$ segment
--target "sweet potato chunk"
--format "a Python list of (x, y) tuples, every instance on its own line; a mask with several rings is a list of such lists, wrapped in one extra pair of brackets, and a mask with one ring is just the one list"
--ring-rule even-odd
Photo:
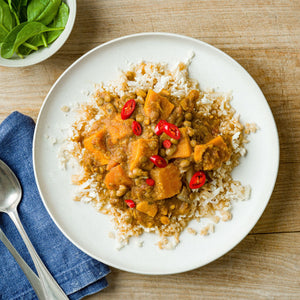
[(182, 183), (180, 175), (180, 172), (177, 166), (172, 163), (170, 163), (167, 167), (163, 168), (155, 168), (150, 171), (151, 173), (151, 178), (155, 180), (155, 183), (153, 192), (153, 199), (155, 200), (159, 200), (169, 198), (179, 193), (181, 189)]
[(169, 218), (165, 216), (161, 216), (160, 220), (162, 224), (167, 225), (171, 222), (170, 221)]
[(160, 102), (161, 110), (160, 119), (165, 120), (167, 119), (173, 110), (174, 108), (174, 106), (166, 97), (160, 96)]
[(110, 160), (107, 165), (106, 168), (108, 171), (112, 169), (114, 167), (118, 165), (118, 162), (114, 161), (115, 160)]
[[(149, 159), (150, 156), (159, 154), (158, 153), (158, 141), (155, 139), (139, 139), (131, 143), (130, 150), (130, 163), (129, 161), (130, 170), (132, 170), (135, 168), (141, 168), (146, 170), (150, 170), (153, 166), (153, 164)], [(146, 157), (147, 159), (142, 160), (144, 159), (141, 157)]]
[(115, 144), (121, 139), (125, 137), (129, 137), (129, 136), (133, 135), (132, 126), (133, 119), (122, 120), (120, 114), (119, 114), (109, 123), (109, 127), (108, 125), (107, 130), (110, 136), (111, 140), (112, 143)]
[(170, 158), (186, 158), (191, 156), (192, 152), (192, 148), (190, 144), (190, 140), (188, 135), (187, 133), (187, 129), (183, 127), (179, 129), (181, 134), (180, 140), (177, 146), (177, 150), (174, 153)]
[(139, 211), (144, 213), (152, 217), (155, 217), (156, 213), (157, 215), (158, 208), (156, 204), (154, 203), (150, 203), (147, 201), (142, 201), (136, 205), (136, 209)]
[(203, 170), (210, 170), (218, 168), (222, 165), (222, 163), (228, 160), (230, 156), (230, 152), (226, 144), (221, 136), (220, 135), (215, 138), (208, 142), (208, 143), (200, 145), (196, 145), (194, 149), (194, 159), (196, 163), (202, 163), (203, 167)]
[(180, 103), (181, 107), (186, 111), (193, 111), (196, 102), (199, 97), (199, 92), (196, 90), (192, 90), (187, 97), (183, 99)]
[(106, 185), (108, 189), (118, 189), (120, 185), (124, 185), (130, 187), (131, 187), (133, 183), (132, 181), (127, 175), (121, 165), (118, 165), (114, 167), (106, 174), (104, 182)]
[(100, 162), (100, 164), (105, 165), (108, 163), (110, 158), (106, 150), (106, 136), (107, 132), (106, 128), (104, 128), (89, 137), (85, 139), (84, 138), (83, 144), (85, 149), (91, 153), (96, 161)]
[(162, 119), (164, 120), (168, 118), (174, 108), (174, 106), (167, 98), (160, 95), (150, 89), (147, 94), (144, 107), (145, 115), (149, 117), (150, 117), (151, 121), (157, 121), (158, 119)]

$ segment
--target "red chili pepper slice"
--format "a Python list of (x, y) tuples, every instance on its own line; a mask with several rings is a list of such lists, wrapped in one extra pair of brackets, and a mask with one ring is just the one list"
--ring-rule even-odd
[(162, 168), (166, 167), (167, 165), (167, 163), (165, 159), (158, 155), (154, 155), (150, 157), (150, 159), (157, 167)]
[(133, 133), (138, 136), (140, 136), (142, 133), (142, 127), (140, 123), (136, 121), (133, 121), (132, 126)]
[(201, 187), (205, 184), (206, 178), (206, 176), (204, 172), (200, 171), (197, 171), (192, 177), (190, 181), (189, 186), (192, 189), (197, 189)]
[(164, 124), (167, 123), (165, 120), (160, 120), (157, 125), (156, 124), (155, 131), (154, 129), (156, 135), (161, 135), (163, 133), (164, 129)]
[(136, 206), (133, 200), (128, 199), (123, 201), (127, 202), (126, 203), (130, 208), (134, 208)]
[(146, 178), (146, 183), (150, 186), (154, 186), (155, 185), (155, 181), (153, 179), (149, 178), (147, 180)]
[(123, 107), (121, 111), (121, 118), (124, 120), (129, 118), (133, 112), (135, 108), (136, 104), (135, 100), (133, 99), (131, 99), (127, 101)]
[(180, 132), (177, 126), (173, 124), (165, 122), (163, 131), (172, 138), (178, 140), (180, 139)]
[(172, 145), (172, 144), (170, 140), (164, 140), (163, 143), (164, 148), (169, 149)]

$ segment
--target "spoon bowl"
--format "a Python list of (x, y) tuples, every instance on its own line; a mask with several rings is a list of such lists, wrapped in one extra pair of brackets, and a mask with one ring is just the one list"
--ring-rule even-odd
[(0, 161), (0, 192), (1, 190), (0, 197), (0, 210), (1, 212), (5, 212), (8, 210), (16, 208), (21, 200), (22, 196), (22, 191), (21, 186), (17, 178), (11, 169), (1, 160)]
[(51, 299), (59, 300), (68, 299), (67, 297), (45, 266), (36, 252), (27, 235), (18, 216), (17, 207), (20, 202), (22, 198), (22, 189), (18, 179), (10, 168), (0, 159), (0, 211), (8, 214), (14, 223), (19, 232), (22, 237), (25, 244), (31, 256), (35, 266), (41, 282), (43, 295), (39, 297), (42, 300)]

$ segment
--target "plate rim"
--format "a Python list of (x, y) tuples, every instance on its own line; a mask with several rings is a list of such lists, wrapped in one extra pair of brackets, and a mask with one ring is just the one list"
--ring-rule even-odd
[(197, 43), (219, 53), (229, 59), (231, 63), (241, 69), (248, 78), (248, 80), (252, 81), (256, 89), (266, 102), (266, 106), (269, 111), (271, 119), (273, 123), (275, 131), (275, 136), (276, 148), (274, 154), (274, 158), (276, 155), (276, 161), (274, 161), (275, 166), (274, 179), (264, 204), (256, 215), (258, 216), (255, 222), (248, 231), (243, 234), (240, 239), (236, 240), (229, 249), (216, 257), (208, 260), (203, 264), (189, 268), (183, 268), (177, 271), (155, 272), (132, 270), (131, 268), (121, 267), (111, 262), (104, 260), (100, 261), (104, 263), (112, 267), (125, 271), (137, 274), (150, 275), (166, 275), (177, 274), (197, 269), (206, 265), (224, 256), (239, 244), (249, 233), (255, 226), (261, 217), (267, 206), (270, 200), (277, 181), (280, 158), (280, 150), (279, 137), (275, 119), (267, 100), (262, 91), (254, 79), (245, 68), (225, 52), (201, 40), (187, 36), (179, 34), (164, 32), (144, 32), (122, 36), (108, 41), (93, 48), (82, 55), (77, 59), (68, 67), (64, 71), (57, 79), (51, 87), (44, 100), (38, 115), (34, 132), (32, 148), (32, 154), (34, 174), (40, 196), (45, 207), (52, 220), (59, 229), (69, 241), (82, 251), (91, 257), (99, 261), (99, 258), (90, 253), (76, 242), (70, 238), (64, 230), (58, 223), (52, 214), (45, 200), (41, 190), (37, 173), (36, 162), (36, 156), (37, 130), (42, 113), (52, 92), (63, 77), (76, 65), (92, 53), (111, 44), (116, 43), (123, 40), (146, 36), (163, 36), (189, 40), (189, 41)]

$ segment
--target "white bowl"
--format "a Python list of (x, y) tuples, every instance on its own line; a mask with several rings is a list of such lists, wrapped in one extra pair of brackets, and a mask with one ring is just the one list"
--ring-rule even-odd
[(61, 35), (51, 44), (46, 48), (42, 48), (38, 50), (33, 52), (24, 58), (15, 57), (8, 59), (2, 58), (0, 55), (0, 66), (13, 67), (23, 67), (33, 65), (43, 61), (51, 56), (59, 50), (68, 38), (72, 30), (75, 21), (76, 13), (76, 0), (63, 0), (68, 5), (69, 9), (69, 16), (68, 21)]

